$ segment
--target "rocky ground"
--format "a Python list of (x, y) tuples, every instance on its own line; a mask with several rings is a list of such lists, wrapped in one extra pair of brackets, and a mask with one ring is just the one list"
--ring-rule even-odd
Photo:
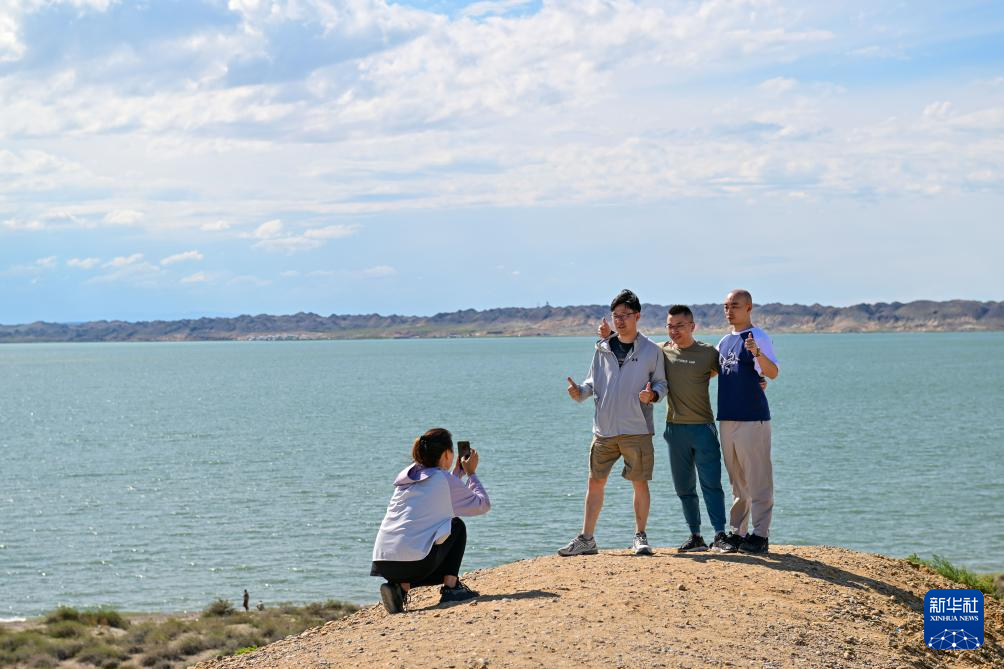
[(575, 558), (542, 557), (467, 574), (463, 580), (483, 595), (476, 601), (438, 607), (438, 592), (431, 588), (415, 589), (407, 613), (391, 616), (379, 604), (247, 654), (201, 663), (198, 669), (369, 667), (373, 668), (616, 667), (756, 667), (760, 668), (853, 667), (885, 668), (1004, 667), (1004, 608), (999, 600), (986, 597), (986, 643), (977, 651), (939, 651), (926, 648), (923, 637), (923, 598), (927, 589), (961, 587), (932, 572), (899, 560), (830, 547), (775, 546), (767, 556), (680, 554), (660, 548), (654, 557), (635, 557), (622, 550)]

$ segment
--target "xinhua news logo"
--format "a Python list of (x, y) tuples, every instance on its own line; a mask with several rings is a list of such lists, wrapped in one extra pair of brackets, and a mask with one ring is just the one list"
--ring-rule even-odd
[(926, 645), (933, 649), (976, 649), (982, 646), (984, 639), (984, 594), (978, 590), (972, 589), (933, 589), (926, 592), (924, 606), (925, 614), (924, 632)]

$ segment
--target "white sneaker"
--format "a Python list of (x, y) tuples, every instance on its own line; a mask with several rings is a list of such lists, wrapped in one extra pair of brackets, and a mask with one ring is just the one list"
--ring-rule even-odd
[(566, 557), (580, 555), (594, 555), (598, 553), (597, 545), (594, 538), (587, 539), (581, 534), (573, 539), (565, 546), (557, 551), (558, 556)]
[(632, 548), (634, 555), (653, 555), (652, 549), (648, 542), (646, 532), (637, 532), (634, 538)]

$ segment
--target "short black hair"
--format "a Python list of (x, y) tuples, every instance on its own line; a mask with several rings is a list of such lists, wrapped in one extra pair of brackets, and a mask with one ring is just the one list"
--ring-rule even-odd
[(610, 304), (611, 313), (619, 305), (623, 304), (624, 305), (636, 312), (641, 312), (641, 304), (639, 299), (635, 293), (628, 289), (622, 289)]
[(671, 306), (668, 311), (668, 315), (673, 316), (682, 315), (691, 319), (694, 320), (694, 316), (692, 310), (688, 306), (684, 305), (677, 304)]

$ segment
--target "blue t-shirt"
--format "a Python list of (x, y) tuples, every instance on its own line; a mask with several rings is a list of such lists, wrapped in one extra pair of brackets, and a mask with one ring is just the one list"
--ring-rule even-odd
[(761, 373), (754, 357), (745, 347), (745, 338), (752, 336), (763, 354), (776, 364), (776, 360), (769, 337), (763, 330), (754, 327), (743, 331), (726, 335), (718, 344), (720, 373), (718, 379), (718, 420), (747, 421), (769, 421), (771, 417), (766, 394), (760, 386)]

